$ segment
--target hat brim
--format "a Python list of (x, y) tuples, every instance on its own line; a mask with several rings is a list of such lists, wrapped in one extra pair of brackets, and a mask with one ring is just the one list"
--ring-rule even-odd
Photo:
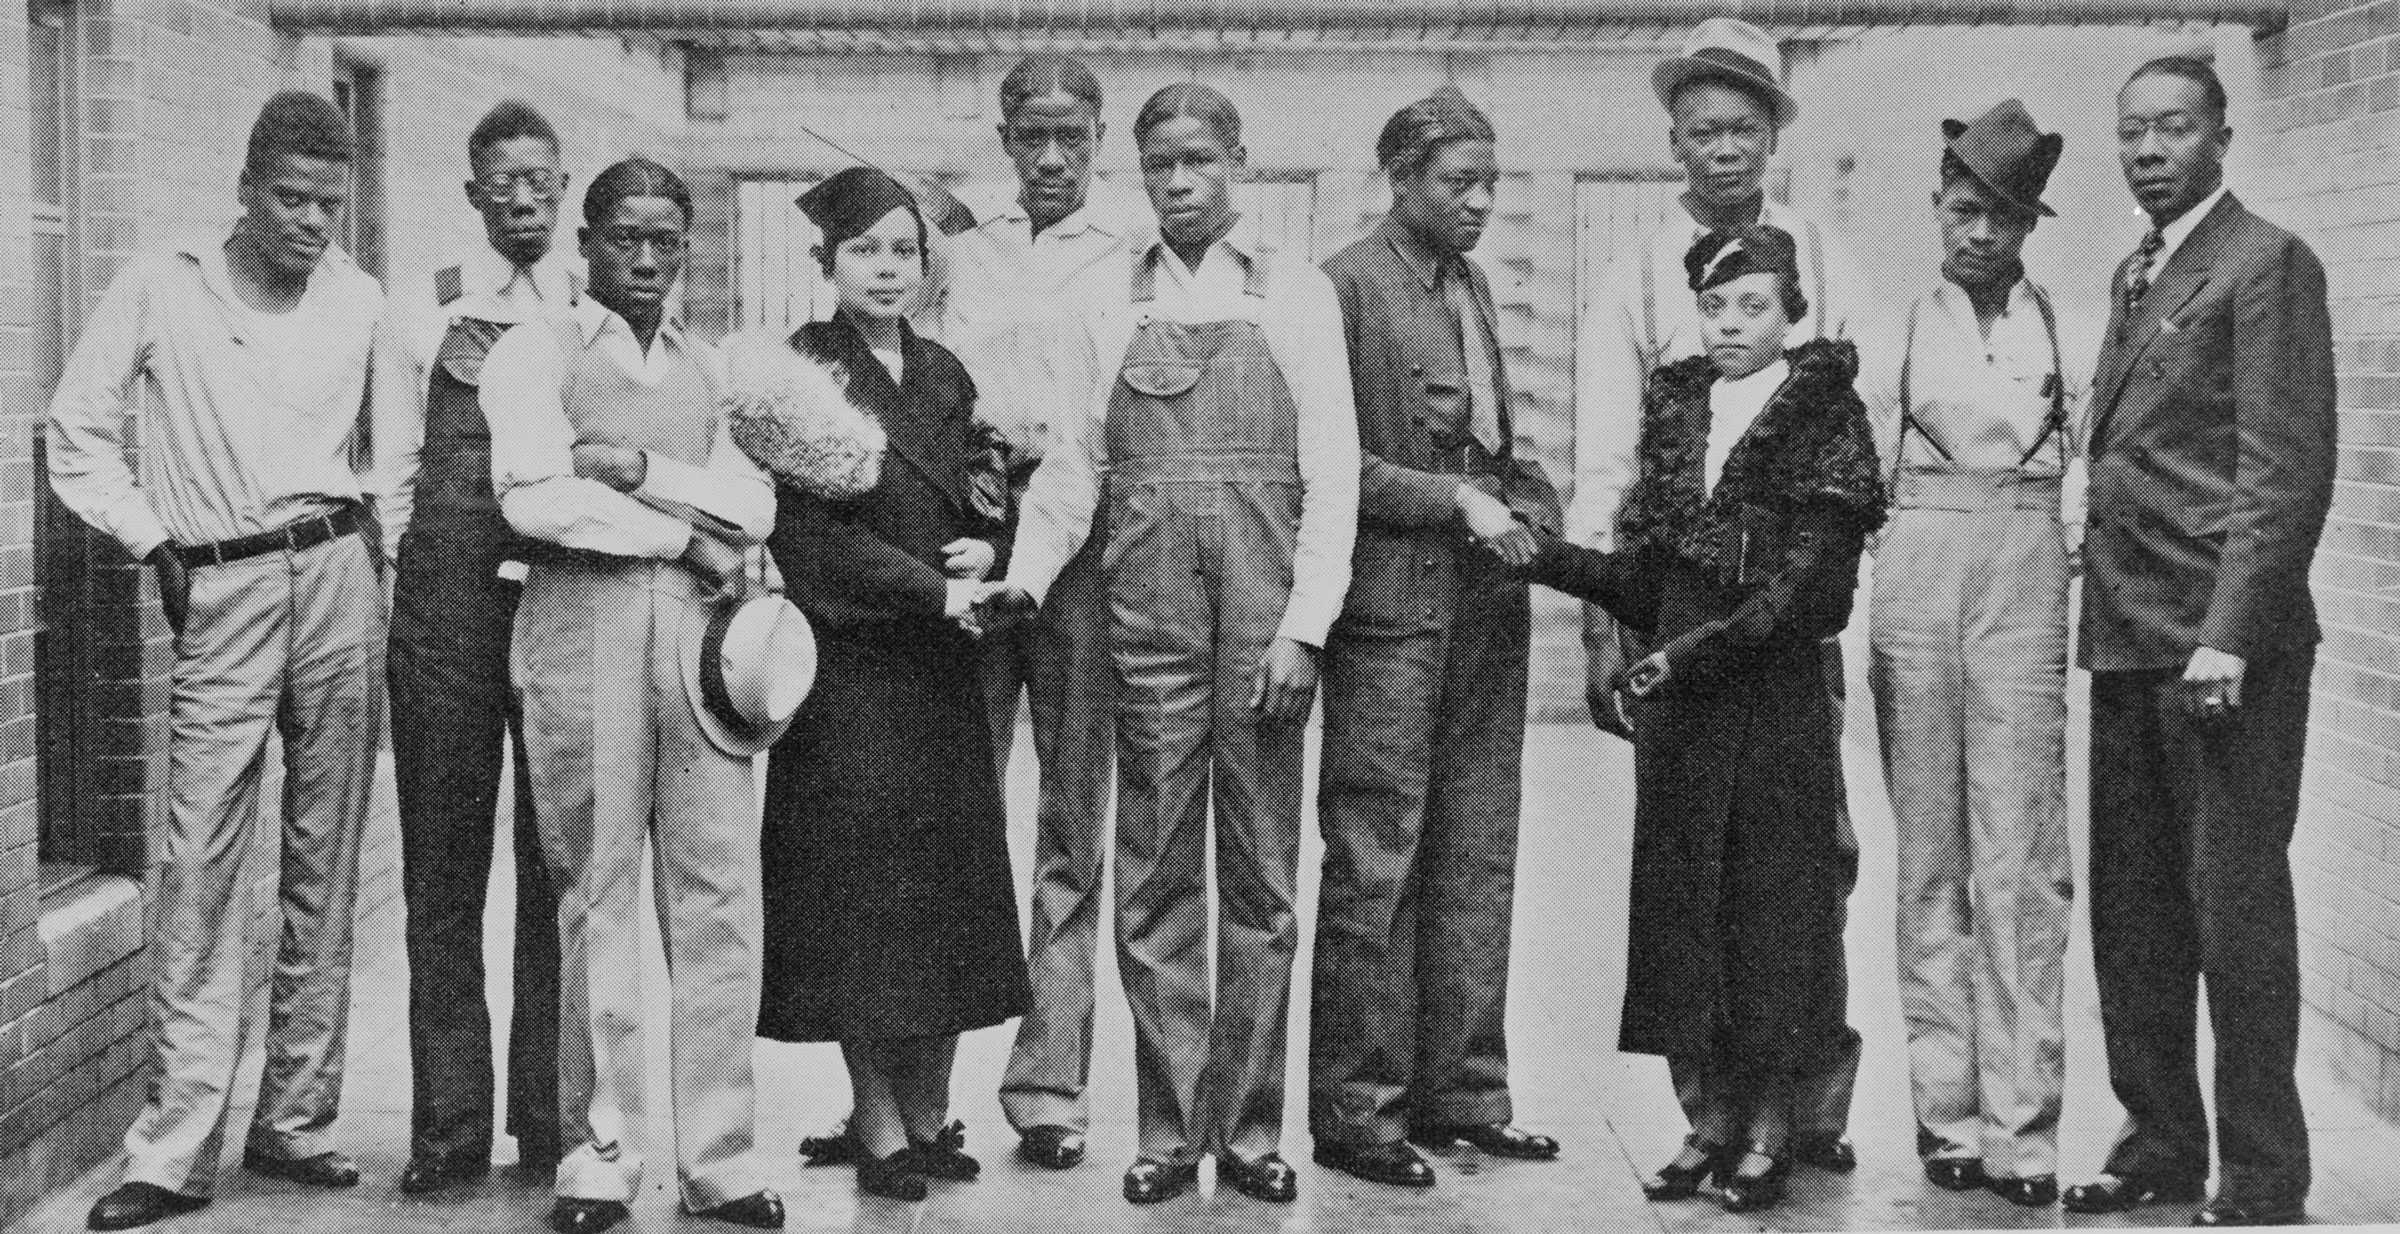
[[(711, 621), (722, 611), (719, 606), (700, 603), (684, 604), (677, 631), (678, 661), (688, 703), (697, 723), (712, 745), (731, 757), (750, 758), (772, 747), (789, 727), (798, 710), (780, 720), (757, 726), (732, 724), (707, 704), (701, 669), (702, 655)], [(778, 603), (789, 603), (778, 597), (773, 597)]]
[(1698, 79), (1732, 80), (1761, 91), (1774, 100), (1774, 122), (1778, 130), (1792, 125), (1799, 113), (1799, 103), (1778, 82), (1767, 76), (1741, 69), (1724, 62), (1687, 56), (1674, 56), (1661, 61), (1651, 72), (1654, 91), (1662, 107), (1671, 107), (1674, 95), (1688, 82)]
[[(1959, 134), (1950, 134), (1945, 142), (1945, 148), (1963, 164), (1986, 189), (2004, 201), (2020, 210), (2030, 212), (2040, 217), (2056, 217), (2056, 212), (2037, 198), (2029, 201), (2005, 187), (1980, 150), (1961, 147), (1956, 139)], [(1951, 124), (1955, 121), (1945, 121), (1945, 129)]]

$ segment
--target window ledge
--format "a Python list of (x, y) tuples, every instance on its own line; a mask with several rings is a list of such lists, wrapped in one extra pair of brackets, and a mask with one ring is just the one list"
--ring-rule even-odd
[(100, 874), (74, 881), (44, 896), (37, 930), (45, 953), (47, 986), (53, 998), (139, 951), (143, 943), (144, 926), (141, 886), (137, 880), (123, 875)]

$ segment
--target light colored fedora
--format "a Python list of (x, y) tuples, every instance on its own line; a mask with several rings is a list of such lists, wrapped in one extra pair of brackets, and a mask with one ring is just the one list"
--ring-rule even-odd
[(1676, 91), (1689, 80), (1708, 78), (1732, 81), (1758, 89), (1774, 101), (1774, 122), (1779, 129), (1795, 121), (1800, 107), (1784, 86), (1784, 61), (1779, 44), (1758, 26), (1733, 18), (1711, 18), (1698, 24), (1684, 40), (1680, 54), (1660, 62), (1652, 72), (1653, 88), (1662, 105), (1670, 106)]
[(701, 728), (719, 749), (734, 757), (749, 757), (769, 748), (785, 732), (813, 684), (818, 659), (812, 627), (797, 607), (780, 595), (760, 592), (736, 603), (686, 604), (678, 632), (678, 652), (689, 701)]

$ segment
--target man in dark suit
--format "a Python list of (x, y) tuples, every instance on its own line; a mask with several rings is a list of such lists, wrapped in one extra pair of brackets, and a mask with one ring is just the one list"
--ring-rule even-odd
[(2153, 225), (2115, 278), (2111, 323), (2094, 378), (2081, 662), (2092, 671), (2091, 915), (2111, 1085), (2128, 1116), (2101, 1176), (2064, 1196), (2069, 1211), (2106, 1212), (2200, 1196), (2211, 1166), (2210, 1131), (2196, 1072), (2196, 1002), (2205, 977), (2215, 1057), (2216, 1126), (2225, 1175), (2194, 1221), (2203, 1227), (2298, 1223), (2310, 1179), (2306, 1129), (2294, 1079), (2299, 983), (2288, 846), (2295, 824), (2317, 630), (2308, 571), (2330, 502), (2337, 428), (2325, 273), (2302, 241), (2252, 214), (2222, 188), (2222, 161), (2231, 137), (2223, 88), (2207, 64), (2174, 56), (2142, 65), (2120, 91), (2118, 141), (2127, 182)]
[(1517, 461), (1491, 290), (1468, 256), (1489, 218), (1497, 176), (1491, 123), (1452, 88), (1394, 114), (1378, 140), (1377, 158), (1392, 182), (1394, 209), (1378, 229), (1325, 262), (1342, 307), (1362, 445), (1359, 530), (1352, 587), (1325, 650), (1326, 713), (1319, 814), (1326, 846), (1312, 980), (1310, 1118), (1317, 1162), (1387, 1185), (1430, 1186), (1435, 1174), (1409, 1141), (1442, 1150), (1463, 1143), (1502, 1157), (1550, 1159), (1558, 1143), (1511, 1126), (1504, 1025), (1529, 654), (1528, 585), (1511, 571), (1534, 556), (1534, 536), (1514, 505), (1556, 533), (1558, 499), (1536, 466)]

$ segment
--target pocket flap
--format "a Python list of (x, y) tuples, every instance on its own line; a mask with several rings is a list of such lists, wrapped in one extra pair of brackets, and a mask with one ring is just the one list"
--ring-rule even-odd
[(1182, 395), (1195, 387), (1201, 374), (1201, 365), (1197, 361), (1143, 360), (1126, 364), (1122, 371), (1122, 379), (1137, 392), (1154, 397), (1169, 398)]

